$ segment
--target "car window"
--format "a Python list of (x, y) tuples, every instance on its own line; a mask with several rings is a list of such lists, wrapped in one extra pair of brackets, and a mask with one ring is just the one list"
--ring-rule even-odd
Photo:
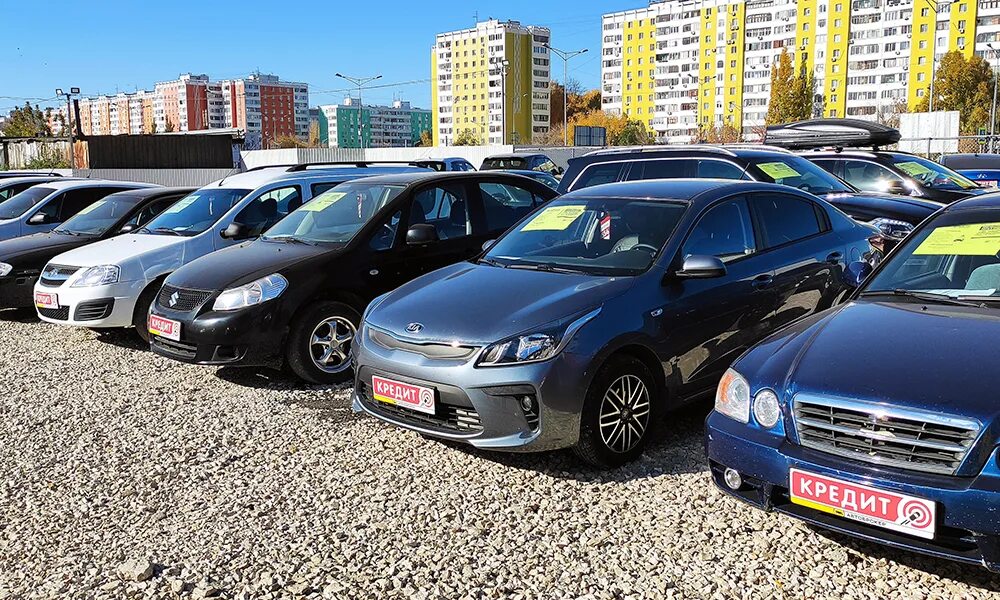
[(701, 178), (728, 179), (743, 179), (745, 175), (745, 170), (732, 163), (726, 161), (702, 159), (698, 160), (696, 177)]
[(8, 185), (0, 190), (0, 202), (5, 200), (28, 189), (37, 183), (28, 182), (27, 183), (23, 183)]
[(557, 168), (554, 162), (549, 159), (539, 159), (542, 161), (535, 168), (535, 170), (549, 173), (554, 172)]
[(235, 218), (235, 222), (240, 223), (248, 227), (248, 236), (258, 236), (274, 225), (290, 212), (302, 205), (301, 193), (298, 186), (289, 186), (271, 190), (260, 195), (245, 206)]
[(708, 255), (717, 257), (725, 262), (737, 259), (754, 253), (757, 248), (752, 222), (746, 199), (740, 197), (725, 201), (713, 207), (700, 218), (685, 242), (682, 252), (683, 256), (694, 255)]
[(768, 248), (778, 246), (818, 234), (826, 228), (826, 223), (821, 221), (815, 204), (807, 200), (783, 194), (763, 193), (753, 195), (753, 205), (758, 217), (763, 240)]
[(90, 204), (55, 228), (55, 232), (79, 235), (100, 235), (106, 232), (113, 226), (126, 214), (134, 208), (137, 202), (134, 196), (124, 194), (111, 194)]
[(43, 186), (35, 186), (13, 196), (0, 204), (0, 219), (12, 219), (20, 217), (56, 191), (55, 189)]
[(856, 160), (848, 160), (843, 160), (844, 179), (858, 189), (868, 191), (887, 191), (890, 182), (902, 182), (903, 179), (888, 169), (872, 161)]
[(389, 185), (381, 183), (365, 184), (366, 178), (353, 181), (343, 183), (314, 198), (279, 222), (264, 234), (263, 240), (296, 239), (307, 243), (346, 244), (381, 210), (406, 189), (403, 185)]
[(806, 191), (813, 194), (821, 196), (834, 193), (849, 193), (854, 191), (823, 168), (799, 156), (785, 156), (779, 159), (771, 157), (756, 159), (751, 164), (757, 178), (762, 181), (784, 185)]
[(123, 190), (121, 189), (101, 187), (88, 187), (69, 191), (64, 194), (58, 215), (57, 220), (61, 222), (66, 220), (108, 195)]
[(154, 217), (162, 212), (168, 207), (178, 200), (181, 196), (171, 196), (153, 201), (141, 209), (130, 219), (128, 223), (137, 226), (142, 226), (149, 222)]
[(505, 230), (525, 216), (534, 209), (541, 200), (528, 190), (509, 184), (493, 183), (481, 183), (479, 186), (483, 202), (487, 228), (491, 232)]
[(452, 239), (472, 234), (472, 229), (466, 200), (460, 186), (427, 188), (415, 194), (411, 206), (409, 221), (409, 227), (418, 224), (431, 224), (436, 228), (439, 239)]
[(378, 251), (387, 250), (391, 248), (396, 237), (397, 230), (402, 217), (402, 212), (398, 210), (384, 221), (381, 227), (376, 230), (369, 243), (370, 247), (374, 250)]
[(664, 159), (662, 160), (654, 160), (636, 161), (629, 172), (628, 179), (633, 180), (664, 179), (672, 179), (690, 177), (694, 175), (695, 159)]
[(600, 163), (589, 165), (584, 169), (572, 185), (572, 190), (580, 189), (619, 181), (622, 168), (626, 163), (620, 162), (612, 163)]
[(338, 185), (338, 182), (324, 182), (320, 183), (316, 183), (312, 184), (311, 189), (311, 196), (316, 197)]
[(249, 194), (251, 190), (230, 188), (222, 188), (213, 186), (199, 189), (176, 201), (147, 223), (142, 232), (155, 234), (192, 236), (204, 232)]

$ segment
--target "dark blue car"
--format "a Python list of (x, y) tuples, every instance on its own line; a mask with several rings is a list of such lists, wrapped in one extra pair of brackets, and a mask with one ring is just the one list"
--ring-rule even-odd
[(762, 509), (778, 511), (832, 530), (898, 547), (1000, 570), (1000, 406), (996, 385), (1000, 362), (1000, 193), (960, 201), (941, 211), (915, 230), (843, 305), (799, 321), (749, 350), (728, 369), (717, 391), (715, 411), (708, 417), (706, 445), (714, 482), (724, 491)]
[(952, 169), (971, 180), (981, 187), (996, 188), (1000, 182), (1000, 154), (954, 154), (941, 156), (939, 162), (943, 165)]

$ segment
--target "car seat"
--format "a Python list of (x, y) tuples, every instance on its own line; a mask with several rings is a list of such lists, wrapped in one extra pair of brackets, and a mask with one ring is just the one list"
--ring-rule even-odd
[(971, 273), (965, 288), (967, 290), (977, 290), (1000, 289), (1000, 264), (987, 264), (977, 268)]

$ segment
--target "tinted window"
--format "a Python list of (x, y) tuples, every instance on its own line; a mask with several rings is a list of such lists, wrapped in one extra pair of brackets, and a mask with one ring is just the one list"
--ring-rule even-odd
[(868, 191), (887, 191), (890, 182), (897, 181), (902, 183), (903, 179), (888, 169), (871, 161), (855, 160), (843, 160), (844, 180), (860, 189)]
[(626, 163), (618, 162), (613, 163), (600, 163), (587, 166), (572, 185), (572, 189), (579, 189), (609, 183), (618, 182), (622, 167)]
[(338, 183), (334, 182), (325, 182), (321, 183), (316, 183), (311, 186), (312, 197), (316, 197), (338, 185)]
[(55, 230), (59, 232), (64, 232), (72, 234), (99, 235), (105, 232), (116, 223), (135, 206), (137, 200), (133, 197), (115, 194), (104, 198), (92, 203), (67, 220)]
[(56, 191), (52, 188), (41, 186), (35, 186), (13, 196), (0, 204), (0, 219), (11, 219), (19, 217), (36, 205), (44, 198)]
[(347, 243), (380, 210), (402, 192), (404, 187), (400, 185), (364, 184), (361, 180), (343, 183), (306, 203), (266, 232), (264, 239), (292, 238), (311, 243)]
[(94, 203), (108, 195), (123, 190), (114, 188), (93, 187), (91, 188), (83, 188), (70, 191), (63, 195), (63, 199), (58, 218), (59, 221), (64, 221), (75, 215), (84, 209), (93, 205)]
[(162, 212), (180, 198), (177, 196), (173, 196), (154, 201), (144, 207), (135, 215), (130, 219), (129, 223), (139, 226), (144, 225), (154, 217)]
[(850, 193), (852, 190), (831, 174), (819, 166), (803, 158), (789, 155), (780, 159), (770, 158), (756, 160), (753, 164), (757, 177), (763, 181), (785, 185), (806, 191), (820, 196), (832, 193)]
[(667, 179), (692, 177), (695, 160), (691, 159), (665, 159), (663, 160), (656, 160), (636, 161), (631, 168), (628, 176), (628, 180)]
[(774, 247), (814, 235), (825, 229), (825, 224), (821, 223), (814, 204), (804, 199), (778, 194), (758, 194), (753, 197), (754, 207), (758, 217), (766, 247)]
[(172, 233), (182, 235), (195, 235), (208, 229), (245, 197), (251, 190), (212, 187), (197, 190), (174, 203), (149, 222), (143, 232), (156, 233)]
[(754, 232), (746, 200), (742, 198), (728, 200), (711, 208), (698, 222), (687, 239), (682, 250), (682, 255), (706, 255), (715, 256), (724, 261), (730, 261), (753, 253), (756, 249)]
[(540, 163), (535, 168), (535, 170), (551, 173), (556, 171), (557, 167), (550, 159), (540, 159)]
[(513, 169), (526, 169), (530, 168), (526, 159), (521, 157), (504, 157), (502, 158), (487, 158), (482, 165), (482, 170)]
[(958, 190), (965, 189), (973, 189), (978, 186), (968, 179), (952, 170), (939, 164), (921, 157), (912, 155), (891, 155), (895, 167), (929, 188)]
[(268, 191), (253, 200), (243, 208), (234, 221), (248, 226), (250, 236), (257, 236), (269, 229), (290, 212), (302, 205), (301, 193), (298, 186), (289, 186)]
[(415, 194), (410, 210), (409, 227), (418, 224), (430, 224), (435, 226), (439, 239), (452, 239), (472, 234), (467, 203), (460, 187), (454, 187), (435, 187), (423, 190)]
[(0, 190), (0, 202), (8, 199), (30, 188), (37, 184), (28, 182), (29, 183), (23, 183), (8, 185)]
[(698, 160), (696, 177), (701, 178), (730, 179), (743, 179), (745, 174), (743, 169), (732, 163), (726, 161), (702, 159)]
[(380, 251), (390, 249), (394, 242), (402, 214), (401, 211), (397, 211), (383, 222), (382, 226), (376, 230), (369, 244), (372, 249)]
[(513, 185), (496, 183), (483, 183), (479, 185), (482, 197), (488, 231), (504, 231), (531, 211), (540, 200), (529, 191)]

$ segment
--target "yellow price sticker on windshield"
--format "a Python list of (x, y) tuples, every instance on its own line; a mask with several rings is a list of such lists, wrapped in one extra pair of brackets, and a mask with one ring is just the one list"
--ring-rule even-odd
[(928, 173), (933, 173), (933, 170), (915, 161), (908, 161), (904, 162), (896, 163), (896, 166), (901, 170), (913, 177), (919, 177)]
[(166, 209), (162, 214), (173, 214), (178, 213), (194, 203), (199, 197), (193, 195), (184, 198), (178, 201)]
[(327, 192), (302, 206), (300, 210), (312, 212), (319, 212), (324, 210), (343, 198), (347, 194), (342, 192)]
[(801, 174), (793, 168), (783, 162), (769, 162), (767, 163), (758, 163), (758, 168), (770, 177), (776, 180), (801, 176)]
[(970, 256), (996, 256), (1000, 251), (1000, 223), (993, 222), (940, 227), (931, 232), (913, 253), (915, 255), (947, 255)]
[(522, 227), (521, 231), (564, 231), (578, 218), (585, 212), (585, 205), (568, 205), (566, 206), (555, 206), (547, 207), (530, 221)]
[(107, 202), (103, 200), (100, 200), (90, 205), (89, 205), (77, 213), (79, 215), (85, 215), (95, 210), (104, 205)]

